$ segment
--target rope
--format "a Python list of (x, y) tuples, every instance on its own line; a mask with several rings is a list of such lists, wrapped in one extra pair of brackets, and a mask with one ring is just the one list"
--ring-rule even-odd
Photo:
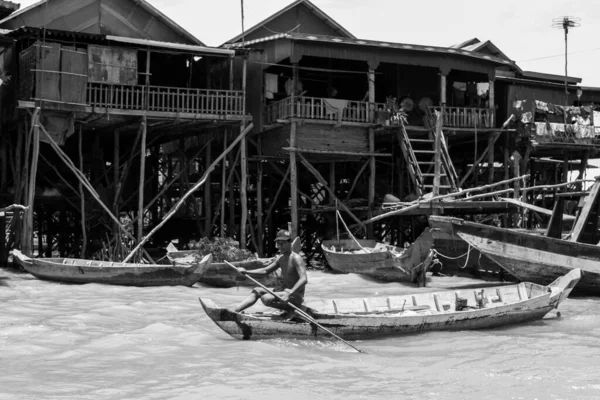
[(472, 247), (469, 243), (469, 246), (467, 252), (457, 257), (451, 257), (443, 254), (439, 252), (435, 249), (431, 249), (435, 254), (450, 260), (457, 260), (461, 258), (466, 256), (465, 262), (463, 266), (458, 265), (460, 269), (462, 269), (466, 268), (469, 258)]

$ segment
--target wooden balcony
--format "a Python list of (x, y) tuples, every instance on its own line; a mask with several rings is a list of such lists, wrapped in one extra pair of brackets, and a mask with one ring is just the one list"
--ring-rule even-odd
[(317, 120), (328, 120), (335, 121), (339, 123), (345, 122), (358, 123), (375, 123), (374, 113), (369, 110), (377, 110), (386, 106), (382, 103), (373, 103), (339, 99), (331, 99), (301, 96), (299, 97), (290, 97), (277, 101), (271, 103), (266, 106), (264, 121), (265, 125), (271, 125), (279, 120), (283, 120), (294, 117), (297, 118)]
[(146, 111), (154, 112), (199, 114), (221, 116), (228, 115), (243, 116), (243, 91), (225, 90), (214, 90), (153, 86), (109, 84), (101, 83), (87, 83), (87, 105), (97, 108), (116, 109), (134, 111)]
[[(376, 117), (377, 113), (370, 113), (371, 107), (374, 111), (386, 109), (386, 104), (346, 100), (341, 100), (346, 106), (337, 110), (332, 105), (330, 99), (302, 96), (300, 97), (289, 97), (266, 105), (264, 120), (265, 125), (270, 125), (280, 120), (285, 120), (292, 117), (305, 119), (322, 120), (328, 120), (342, 122), (365, 123), (377, 123)], [(494, 127), (494, 111), (486, 108), (454, 107), (430, 107), (431, 112), (438, 111), (443, 108), (444, 114), (443, 126), (453, 128), (476, 128), (481, 129)], [(333, 99), (337, 101), (341, 99)]]
[(431, 106), (429, 111), (433, 112), (443, 110), (443, 127), (460, 128), (476, 128), (480, 129), (485, 128), (495, 128), (495, 114), (494, 110), (485, 108), (457, 107), (450, 107), (446, 106), (442, 107)]

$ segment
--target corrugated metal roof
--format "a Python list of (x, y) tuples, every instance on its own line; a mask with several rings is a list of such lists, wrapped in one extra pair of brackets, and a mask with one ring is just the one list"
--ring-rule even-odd
[(155, 40), (131, 38), (118, 36), (106, 35), (107, 40), (131, 44), (135, 44), (143, 46), (166, 48), (178, 50), (197, 54), (216, 55), (233, 57), (235, 54), (234, 50), (225, 49), (194, 45), (190, 45), (177, 43), (157, 41)]
[[(321, 35), (294, 33), (283, 33), (263, 38), (245, 42), (244, 46), (250, 46), (257, 43), (282, 39), (286, 39), (300, 41), (306, 41), (363, 46), (425, 52), (451, 55), (464, 56), (489, 61), (498, 64), (511, 66), (518, 69), (514, 61), (479, 53), (454, 48), (389, 42), (360, 39), (350, 38), (336, 37)], [(227, 48), (232, 48), (241, 47), (242, 43), (234, 43), (223, 46)]]

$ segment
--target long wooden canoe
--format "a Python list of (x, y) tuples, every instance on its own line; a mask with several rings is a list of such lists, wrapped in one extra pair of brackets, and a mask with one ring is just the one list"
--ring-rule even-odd
[(600, 295), (600, 246), (555, 238), (526, 232), (486, 225), (455, 218), (436, 216), (431, 216), (429, 220), (437, 220), (444, 221), (446, 226), (456, 235), (520, 280), (533, 282), (544, 285), (576, 268), (581, 269), (583, 275), (574, 293), (583, 294)]
[(191, 286), (195, 284), (210, 265), (213, 255), (207, 255), (198, 263), (192, 265), (182, 266), (111, 262), (70, 258), (31, 258), (24, 255), (19, 250), (13, 250), (13, 257), (25, 270), (40, 279), (73, 283), (96, 283), (132, 286)]
[[(568, 296), (580, 277), (580, 271), (576, 268), (547, 286), (526, 283), (457, 292), (452, 290), (387, 297), (359, 298), (314, 301), (305, 304), (307, 312), (321, 325), (346, 340), (363, 340), (441, 330), (467, 330), (495, 328), (537, 320), (542, 318)], [(268, 313), (244, 314), (216, 306), (211, 300), (199, 298), (205, 312), (222, 330), (237, 339), (306, 338), (329, 338), (328, 334), (313, 324), (295, 317), (290, 320), (284, 319), (279, 315)]]
[(354, 273), (368, 275), (382, 280), (416, 282), (419, 277), (424, 276), (429, 265), (425, 261), (433, 244), (433, 239), (427, 228), (408, 249), (401, 249), (371, 240), (354, 240), (348, 239), (338, 240), (326, 240), (322, 242), (322, 251), (330, 267), (335, 271), (343, 273)]

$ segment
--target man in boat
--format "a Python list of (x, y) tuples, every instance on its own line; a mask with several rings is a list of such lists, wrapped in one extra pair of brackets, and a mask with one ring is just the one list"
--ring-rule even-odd
[(267, 306), (285, 311), (288, 316), (293, 314), (293, 309), (286, 303), (288, 302), (296, 306), (300, 306), (304, 300), (305, 285), (308, 283), (305, 263), (300, 255), (292, 251), (292, 246), (291, 235), (288, 231), (280, 230), (276, 236), (275, 242), (280, 254), (274, 261), (265, 267), (249, 271), (242, 268), (237, 268), (240, 273), (252, 276), (263, 276), (275, 271), (280, 267), (282, 272), (282, 285), (272, 290), (278, 296), (283, 300), (283, 302), (276, 298), (261, 287), (254, 288), (249, 296), (235, 308), (235, 312), (240, 312), (253, 305), (260, 299)]

